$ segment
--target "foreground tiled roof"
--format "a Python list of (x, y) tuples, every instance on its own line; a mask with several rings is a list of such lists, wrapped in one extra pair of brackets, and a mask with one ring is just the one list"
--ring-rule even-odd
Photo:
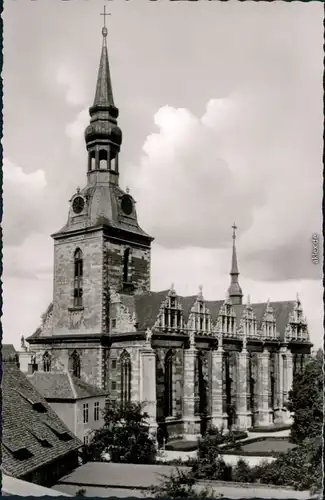
[(1, 492), (2, 496), (21, 496), (25, 497), (54, 496), (59, 496), (70, 497), (71, 495), (32, 483), (25, 481), (3, 474), (2, 477), (2, 485)]
[(3, 363), (2, 393), (3, 403), (2, 469), (4, 473), (19, 478), (30, 472), (54, 461), (70, 452), (79, 448), (82, 443), (73, 435), (17, 366), (12, 363)]
[(67, 373), (43, 372), (34, 372), (33, 374), (28, 376), (28, 378), (39, 393), (48, 400), (53, 399), (71, 400), (82, 399), (92, 397), (106, 396), (106, 392), (98, 388), (87, 383), (82, 380)]
[(3, 361), (14, 360), (17, 354), (17, 353), (14, 346), (11, 344), (3, 344), (1, 347), (2, 355), (2, 359)]

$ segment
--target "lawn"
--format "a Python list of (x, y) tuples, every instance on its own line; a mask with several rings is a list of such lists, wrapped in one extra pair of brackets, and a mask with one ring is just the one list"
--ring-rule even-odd
[(297, 446), (289, 442), (289, 438), (281, 437), (261, 437), (259, 438), (253, 438), (243, 442), (238, 443), (238, 447), (231, 447), (227, 448), (225, 452), (231, 454), (254, 456), (255, 453), (258, 456), (275, 456), (281, 453), (285, 453)]

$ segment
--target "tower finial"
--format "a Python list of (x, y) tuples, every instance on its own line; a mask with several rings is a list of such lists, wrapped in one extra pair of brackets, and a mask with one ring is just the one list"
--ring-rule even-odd
[(234, 241), (236, 238), (236, 230), (238, 229), (235, 222), (234, 222), (232, 227), (233, 231), (233, 234), (232, 237)]
[(108, 32), (106, 25), (106, 16), (108, 16), (112, 14), (110, 13), (106, 13), (106, 5), (104, 5), (104, 12), (99, 14), (103, 16), (104, 16), (104, 24), (102, 30), (103, 41), (103, 45), (106, 45), (106, 39)]
[(228, 290), (229, 297), (234, 305), (237, 304), (242, 304), (242, 300), (243, 294), (240, 286), (238, 280), (239, 273), (238, 268), (236, 249), (236, 243), (235, 245), (236, 237), (236, 230), (238, 229), (235, 222), (232, 227), (233, 231), (232, 237), (233, 241), (232, 254), (232, 261), (230, 274), (231, 278), (231, 282), (230, 286)]

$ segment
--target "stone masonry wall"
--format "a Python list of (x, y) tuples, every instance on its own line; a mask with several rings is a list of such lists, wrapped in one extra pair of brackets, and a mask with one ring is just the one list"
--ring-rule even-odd
[[(54, 247), (54, 285), (53, 334), (96, 333), (102, 333), (102, 294), (103, 272), (103, 261), (102, 257), (103, 249), (103, 235), (99, 232), (89, 235), (75, 236), (63, 241), (57, 240)], [(83, 309), (74, 308), (73, 304), (74, 282), (74, 253), (77, 248), (80, 248), (83, 254)]]
[(73, 351), (76, 350), (80, 357), (80, 370), (81, 378), (88, 383), (95, 386), (99, 386), (101, 367), (99, 363), (99, 354), (101, 351), (101, 346), (88, 343), (75, 343), (71, 344), (63, 343), (59, 346), (53, 345), (33, 345), (32, 348), (35, 353), (36, 351), (36, 362), (38, 365), (38, 370), (43, 372), (43, 365), (42, 358), (45, 351), (48, 351), (51, 357), (51, 372), (59, 372), (70, 371), (71, 373), (72, 367), (70, 357)]
[(123, 265), (124, 253), (127, 248), (130, 248), (128, 272), (128, 281), (131, 281), (135, 287), (135, 293), (142, 293), (150, 290), (150, 248), (144, 248), (131, 244), (106, 241), (105, 245), (106, 247), (108, 277), (108, 286), (118, 291), (122, 290), (123, 277)]

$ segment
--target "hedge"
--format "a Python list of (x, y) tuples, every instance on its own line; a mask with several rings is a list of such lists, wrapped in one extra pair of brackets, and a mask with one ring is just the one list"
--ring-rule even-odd
[[(166, 444), (165, 449), (171, 451), (181, 451), (185, 452), (196, 451), (198, 448), (198, 441), (190, 441), (184, 440), (178, 440), (172, 441)], [(234, 441), (242, 440), (247, 438), (248, 436), (247, 432), (243, 431), (234, 431), (230, 434)], [(221, 443), (222, 448), (228, 445), (229, 435), (224, 435), (224, 443)], [(233, 446), (233, 443), (230, 444)]]
[(166, 450), (175, 451), (183, 451), (185, 452), (196, 451), (198, 447), (198, 442), (196, 441), (178, 440), (180, 441), (176, 441), (169, 443), (167, 443), (165, 447)]
[(248, 431), (251, 432), (275, 432), (283, 430), (290, 430), (291, 428), (291, 424), (272, 424), (274, 425), (266, 426), (256, 426), (248, 428)]

